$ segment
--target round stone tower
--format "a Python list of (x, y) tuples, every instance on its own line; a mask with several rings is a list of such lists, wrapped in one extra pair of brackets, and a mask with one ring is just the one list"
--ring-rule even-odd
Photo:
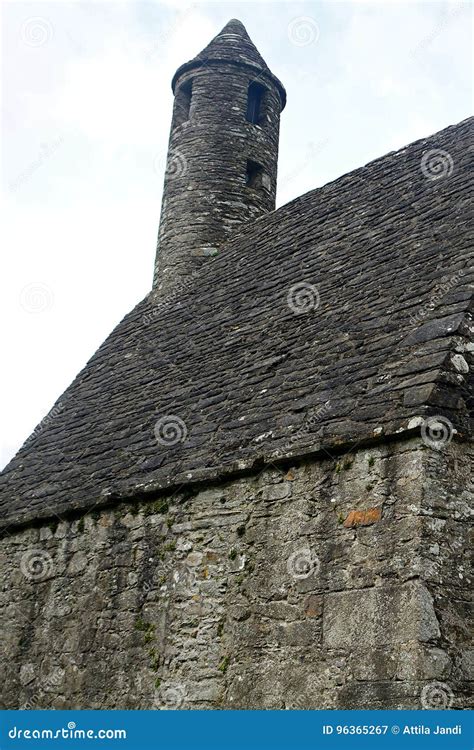
[(161, 298), (179, 290), (201, 269), (243, 222), (254, 219), (275, 208), (280, 113), (285, 105), (286, 95), (282, 84), (271, 72), (249, 37), (243, 25), (236, 19), (230, 21), (199, 55), (179, 68), (173, 77), (172, 88), (175, 96), (165, 178), (153, 288)]

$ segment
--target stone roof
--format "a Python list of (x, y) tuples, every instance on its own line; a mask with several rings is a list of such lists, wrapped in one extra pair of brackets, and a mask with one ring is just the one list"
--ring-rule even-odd
[(255, 71), (256, 79), (267, 76), (273, 80), (279, 90), (283, 108), (286, 102), (286, 91), (279, 79), (273, 74), (250, 38), (243, 24), (238, 19), (231, 19), (224, 27), (196, 57), (180, 66), (174, 75), (172, 81), (172, 88), (174, 93), (177, 81), (182, 73), (193, 68), (227, 62), (247, 67)]
[(281, 457), (301, 456), (320, 451), (332, 454), (358, 444), (417, 429), (426, 414), (446, 415), (460, 435), (467, 434), (469, 394), (466, 345), (472, 290), (472, 253), (469, 232), (469, 149), (472, 120), (467, 120), (377, 160), (295, 200), (246, 226), (205, 265), (205, 271), (185, 284), (160, 305), (149, 294), (118, 325), (3, 472), (0, 481), (0, 513), (4, 525), (62, 513), (165, 488), (172, 488), (262, 465)]

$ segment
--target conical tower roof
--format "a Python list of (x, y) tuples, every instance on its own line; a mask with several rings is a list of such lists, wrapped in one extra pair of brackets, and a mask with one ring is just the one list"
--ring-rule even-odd
[(286, 92), (281, 82), (273, 74), (250, 38), (243, 24), (238, 19), (231, 19), (224, 27), (196, 57), (179, 67), (172, 80), (172, 88), (174, 93), (177, 80), (183, 73), (194, 68), (221, 62), (231, 63), (252, 69), (263, 77), (269, 77), (279, 90), (283, 108), (286, 102)]

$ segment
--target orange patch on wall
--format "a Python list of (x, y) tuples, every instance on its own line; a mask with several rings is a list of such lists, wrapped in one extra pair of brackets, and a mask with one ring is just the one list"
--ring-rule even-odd
[(360, 526), (367, 526), (375, 523), (381, 519), (381, 508), (371, 508), (366, 510), (354, 510), (349, 513), (343, 525), (344, 527), (349, 528)]

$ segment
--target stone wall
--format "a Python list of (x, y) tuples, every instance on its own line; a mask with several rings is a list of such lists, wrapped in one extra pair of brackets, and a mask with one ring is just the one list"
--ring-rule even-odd
[(1, 657), (0, 708), (320, 708), (420, 708), (422, 694), (433, 702), (440, 698), (457, 708), (467, 706), (468, 634), (467, 611), (467, 534), (469, 454), (466, 446), (452, 442), (441, 450), (430, 450), (416, 438), (348, 453), (336, 461), (329, 458), (291, 466), (275, 467), (216, 486), (136, 505), (125, 505), (10, 533), (0, 543), (1, 594), (0, 605)]

